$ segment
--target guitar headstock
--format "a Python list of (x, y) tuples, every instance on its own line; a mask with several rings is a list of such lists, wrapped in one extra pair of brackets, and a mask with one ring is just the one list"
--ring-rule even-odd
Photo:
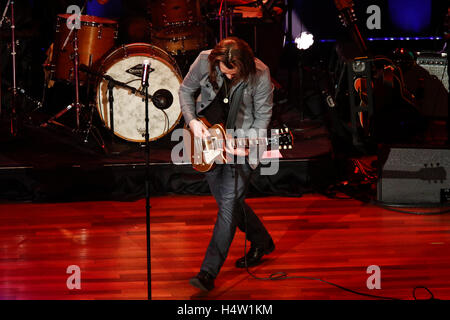
[(287, 126), (283, 126), (283, 128), (274, 130), (272, 135), (272, 139), (274, 138), (278, 140), (278, 145), (280, 150), (284, 149), (282, 150), (292, 149), (294, 140), (293, 135), (291, 131)]
[(334, 0), (335, 4), (337, 8), (340, 13), (339, 17), (341, 21), (341, 22), (345, 27), (351, 25), (355, 23), (357, 19), (353, 8), (354, 4), (352, 0)]
[(447, 173), (444, 167), (437, 165), (436, 166), (430, 165), (432, 166), (428, 167), (421, 168), (417, 174), (417, 176), (419, 179), (427, 181), (431, 183), (433, 181), (437, 183), (437, 181), (443, 182), (443, 181), (447, 180)]

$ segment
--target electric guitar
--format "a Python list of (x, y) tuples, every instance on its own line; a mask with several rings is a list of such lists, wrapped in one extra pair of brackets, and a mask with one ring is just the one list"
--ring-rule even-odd
[(279, 150), (293, 149), (293, 134), (287, 127), (280, 129), (274, 130), (275, 133), (269, 138), (227, 138), (226, 130), (222, 124), (216, 124), (212, 125), (204, 118), (198, 118), (208, 129), (210, 136), (205, 139), (200, 139), (195, 137), (185, 123), (183, 133), (184, 149), (190, 156), (191, 163), (194, 169), (200, 172), (206, 172), (212, 169), (216, 163), (226, 163), (229, 161), (225, 147), (226, 146), (233, 148), (250, 148), (259, 145), (268, 146), (277, 145)]
[(353, 8), (354, 4), (352, 0), (334, 0), (335, 4), (340, 14), (339, 15), (342, 24), (350, 29), (352, 37), (362, 53), (367, 55), (368, 50), (365, 42), (356, 23), (357, 20), (355, 12)]
[[(406, 87), (404, 82), (402, 69), (391, 60), (384, 56), (375, 56), (371, 57), (366, 44), (356, 23), (357, 19), (354, 9), (354, 4), (352, 0), (334, 0), (336, 6), (339, 12), (339, 16), (343, 26), (348, 28), (354, 40), (361, 52), (366, 57), (355, 58), (354, 61), (372, 61), (374, 66), (372, 83), (367, 83), (367, 78), (359, 78), (353, 79), (353, 85), (360, 98), (360, 107), (370, 107), (368, 103), (368, 87), (370, 86), (376, 96), (377, 100), (375, 104), (378, 114), (383, 111), (387, 117), (392, 111), (386, 107), (393, 105), (401, 106), (406, 110), (414, 110), (410, 112), (415, 112), (417, 108), (416, 98)], [(361, 128), (368, 128), (370, 119), (361, 112), (358, 112), (359, 120)]]
[[(374, 56), (373, 60), (381, 63), (382, 66), (381, 75), (385, 86), (393, 88), (396, 82), (398, 84), (398, 88), (401, 96), (407, 103), (413, 106), (416, 106), (415, 97), (406, 89), (401, 69), (397, 66), (388, 58), (384, 56)], [(369, 51), (365, 42), (356, 23), (357, 19), (354, 9), (354, 4), (352, 0), (335, 0), (335, 4), (339, 12), (340, 19), (343, 26), (349, 28), (355, 43), (356, 43), (359, 48), (364, 55), (369, 56)], [(360, 83), (366, 79), (357, 78), (354, 84), (355, 90), (362, 96), (367, 97), (367, 84)]]

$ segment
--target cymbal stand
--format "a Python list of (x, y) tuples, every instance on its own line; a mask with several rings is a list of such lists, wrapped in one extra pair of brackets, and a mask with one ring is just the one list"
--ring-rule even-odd
[(221, 40), (224, 38), (228, 37), (229, 33), (228, 26), (228, 20), (229, 16), (230, 16), (228, 11), (227, 0), (222, 0), (219, 9), (219, 34), (220, 32), (219, 40)]
[[(8, 1), (3, 12), (0, 22), (0, 30), (3, 25), (3, 23), (5, 20), (8, 8), (10, 4), (10, 1)], [(1, 64), (0, 66), (0, 116), (2, 116), (2, 97), (1, 84), (3, 83), (1, 77)], [(0, 45), (0, 50), (1, 50), (1, 46)], [(1, 51), (0, 52), (1, 55)]]
[[(105, 153), (109, 153), (102, 137), (97, 127), (93, 123), (94, 112), (95, 108), (95, 104), (91, 100), (90, 90), (91, 86), (90, 83), (92, 75), (86, 73), (87, 77), (87, 82), (86, 86), (87, 88), (87, 92), (86, 97), (87, 95), (89, 109), (89, 113), (85, 119), (86, 123), (86, 127), (83, 133), (84, 134), (83, 139), (84, 144), (89, 142), (89, 135), (92, 134), (92, 136)], [(89, 68), (92, 67), (92, 55), (89, 62)], [(80, 65), (80, 71), (83, 71), (81, 67)]]
[(11, 12), (11, 44), (12, 66), (12, 77), (13, 81), (12, 94), (12, 103), (11, 110), (12, 114), (11, 119), (11, 134), (16, 137), (17, 133), (17, 121), (16, 98), (17, 93), (16, 70), (16, 51), (15, 28), (15, 23), (14, 0), (11, 0), (10, 4)]
[[(78, 31), (75, 27), (72, 29), (74, 37), (73, 43), (74, 53), (73, 61), (74, 59), (74, 66), (75, 98), (75, 102), (69, 105), (64, 109), (51, 118), (45, 123), (40, 126), (47, 127), (49, 123), (51, 123), (66, 127), (59, 122), (55, 121), (62, 116), (74, 107), (75, 107), (76, 111), (76, 131), (80, 131), (80, 111), (81, 107), (79, 91), (79, 64), (78, 41)], [(70, 32), (69, 35), (70, 37)]]
[[(56, 121), (59, 118), (74, 107), (75, 107), (76, 111), (76, 127), (75, 131), (80, 132), (80, 115), (81, 107), (79, 89), (79, 65), (78, 30), (76, 23), (73, 23), (70, 31), (63, 45), (59, 50), (64, 50), (70, 37), (73, 32), (73, 48), (74, 52), (73, 56), (74, 70), (75, 94), (75, 102), (68, 106), (60, 112), (51, 118), (45, 123), (40, 126), (47, 127), (49, 123), (52, 123), (61, 126), (68, 127)], [(77, 17), (79, 19), (86, 6), (87, 0), (84, 3), (84, 4)]]
[[(17, 135), (17, 121), (16, 98), (17, 93), (16, 70), (16, 51), (15, 28), (15, 19), (14, 4), (14, 0), (9, 0), (4, 10), (2, 18), (0, 22), (0, 27), (2, 26), (3, 22), (6, 17), (7, 11), (9, 7), (11, 11), (10, 25), (11, 31), (11, 45), (12, 67), (12, 82), (13, 80), (11, 91), (12, 89), (11, 104), (11, 116), (10, 131), (13, 137)], [(0, 99), (1, 101), (1, 94)], [(1, 114), (1, 107), (0, 112)]]

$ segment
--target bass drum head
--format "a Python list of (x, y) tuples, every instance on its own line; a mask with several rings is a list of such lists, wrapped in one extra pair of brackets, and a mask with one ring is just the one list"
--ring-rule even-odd
[[(153, 95), (158, 89), (165, 89), (171, 92), (173, 99), (172, 105), (164, 110), (157, 109), (149, 98), (149, 141), (156, 140), (171, 132), (181, 119), (181, 111), (178, 92), (182, 79), (181, 74), (174, 59), (161, 49), (152, 45), (143, 43), (136, 43), (122, 46), (114, 51), (105, 59), (98, 73), (109, 76), (116, 80), (126, 84), (143, 92), (141, 85), (141, 73), (143, 61), (149, 59), (152, 70), (149, 75), (149, 95)], [(145, 142), (145, 104), (144, 95), (140, 93), (134, 93), (130, 90), (116, 86), (113, 89), (113, 110), (112, 114), (114, 135), (132, 142)], [(111, 130), (111, 116), (108, 89), (108, 81), (102, 79), (97, 86), (96, 92), (97, 108), (101, 118), (107, 127)]]

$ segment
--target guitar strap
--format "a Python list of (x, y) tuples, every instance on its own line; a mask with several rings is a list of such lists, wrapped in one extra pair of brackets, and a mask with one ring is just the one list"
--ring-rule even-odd
[(235, 124), (239, 108), (241, 105), (243, 93), (243, 83), (240, 83), (238, 87), (236, 88), (230, 103), (230, 108), (226, 123), (226, 129), (235, 129)]

